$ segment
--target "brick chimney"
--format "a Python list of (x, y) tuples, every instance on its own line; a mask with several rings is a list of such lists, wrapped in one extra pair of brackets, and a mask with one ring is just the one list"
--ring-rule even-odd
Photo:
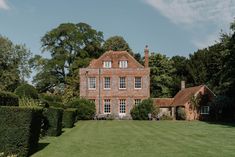
[(182, 80), (181, 83), (181, 90), (185, 89), (185, 81)]
[(148, 45), (146, 45), (144, 51), (145, 58), (144, 67), (147, 68), (149, 67), (149, 52)]

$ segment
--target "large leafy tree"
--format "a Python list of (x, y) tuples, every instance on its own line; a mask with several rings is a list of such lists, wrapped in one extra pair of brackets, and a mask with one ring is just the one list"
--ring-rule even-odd
[(130, 53), (132, 56), (133, 54), (133, 53), (130, 47), (129, 46), (129, 45), (122, 36), (113, 36), (109, 38), (104, 42), (103, 47), (104, 51), (110, 51), (108, 50), (119, 51), (126, 51)]
[(151, 69), (150, 80), (151, 78), (150, 85), (151, 97), (170, 97), (174, 96), (172, 91), (173, 81), (173, 76), (172, 74), (174, 73), (175, 69), (171, 60), (167, 57), (166, 56), (159, 53), (154, 54), (153, 52), (149, 58), (149, 65)]
[(79, 83), (78, 70), (79, 68), (87, 66), (92, 58), (96, 58), (100, 56), (103, 52), (101, 46), (103, 39), (103, 33), (94, 29), (89, 25), (85, 23), (80, 23), (76, 24), (72, 23), (64, 23), (48, 32), (43, 36), (41, 40), (42, 44), (43, 52), (48, 52), (52, 55), (50, 59), (46, 59), (36, 55), (32, 61), (32, 66), (39, 70), (33, 80), (40, 92), (43, 92), (54, 89), (66, 90), (70, 90), (65, 93), (70, 93), (74, 94), (75, 90), (78, 95)]
[(8, 38), (0, 36), (0, 90), (12, 91), (16, 88), (18, 84), (25, 82), (25, 78), (29, 77), (30, 71), (30, 69), (28, 65), (28, 61), (31, 55), (30, 51), (27, 49), (25, 45), (14, 45)]

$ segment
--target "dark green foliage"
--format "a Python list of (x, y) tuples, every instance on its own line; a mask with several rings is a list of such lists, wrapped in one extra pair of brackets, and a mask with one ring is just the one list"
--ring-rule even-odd
[(160, 118), (160, 120), (173, 120), (173, 117), (168, 115), (163, 114)]
[(62, 132), (62, 121), (63, 113), (63, 109), (59, 108), (44, 108), (43, 111), (43, 125), (42, 130), (43, 128), (43, 134), (45, 134), (49, 136), (59, 136)]
[(178, 107), (176, 113), (177, 111), (176, 115), (176, 119), (179, 120), (185, 120), (186, 119), (186, 115), (185, 110), (183, 107)]
[(38, 143), (40, 132), (42, 113), (42, 109), (30, 108), (8, 107), (0, 107), (0, 153), (4, 151), (4, 155), (12, 154), (16, 154), (21, 157), (22, 156), (28, 156), (37, 150)]
[(41, 93), (40, 98), (41, 103), (45, 105), (46, 106), (63, 108), (64, 107), (63, 105), (61, 96), (59, 96), (51, 94), (42, 94)]
[(77, 119), (80, 120), (89, 120), (93, 119), (96, 113), (96, 108), (94, 102), (84, 99), (76, 99), (72, 101), (67, 104), (66, 107), (75, 108), (77, 108)]
[(153, 104), (153, 100), (151, 99), (147, 99), (145, 100), (144, 100), (138, 105), (132, 108), (131, 113), (132, 119), (135, 120), (148, 120), (148, 114), (151, 113), (153, 118), (154, 117), (156, 116), (158, 112), (158, 108)]
[(19, 106), (19, 100), (17, 96), (17, 95), (14, 94), (9, 92), (5, 92), (1, 91), (0, 94), (0, 106)]
[(74, 125), (76, 119), (77, 109), (76, 109), (68, 108), (70, 109), (65, 109), (63, 113), (63, 119), (62, 121), (63, 127), (68, 128), (72, 128)]
[(15, 91), (15, 94), (19, 96), (19, 98), (25, 98), (38, 99), (38, 93), (36, 89), (31, 85), (27, 84), (22, 84), (22, 85), (17, 87)]

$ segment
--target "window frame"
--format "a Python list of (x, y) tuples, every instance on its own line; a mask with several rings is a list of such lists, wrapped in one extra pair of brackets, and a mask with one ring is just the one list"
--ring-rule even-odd
[(103, 68), (108, 68), (106, 69), (112, 68), (112, 61), (103, 61)]
[[(126, 89), (126, 77), (119, 77), (119, 89)], [(123, 79), (125, 80), (122, 80)], [(121, 83), (121, 81), (122, 81), (122, 82)]]
[[(142, 100), (140, 99), (134, 99), (134, 105), (137, 106), (141, 103)], [(137, 102), (138, 101), (140, 102)]]
[(126, 99), (120, 99), (119, 102), (119, 113), (122, 114), (126, 114)]
[[(210, 111), (210, 106), (201, 106), (200, 109), (200, 114), (203, 115), (209, 115)], [(206, 111), (206, 112), (205, 113), (205, 111)]]
[[(96, 77), (89, 77), (88, 80), (88, 89), (91, 90), (96, 90)], [(91, 87), (91, 79), (94, 79), (92, 83), (94, 83), (94, 87)]]
[[(111, 89), (111, 78), (109, 77), (104, 77), (104, 89), (107, 90)], [(107, 89), (106, 84), (107, 86), (106, 82), (107, 84), (106, 79), (109, 78), (109, 84), (108, 82), (109, 86)]]
[(119, 68), (126, 69), (124, 68), (128, 68), (128, 61), (126, 60), (120, 60), (119, 63)]
[[(104, 99), (103, 113), (106, 114), (110, 114), (111, 112), (111, 100), (109, 99)], [(110, 110), (108, 111), (110, 112), (106, 112), (106, 109)], [(108, 105), (108, 106), (107, 107), (107, 105)]]
[[(137, 76), (137, 77), (134, 78), (134, 89), (142, 89), (142, 77)], [(140, 78), (140, 87), (136, 87), (136, 78)]]

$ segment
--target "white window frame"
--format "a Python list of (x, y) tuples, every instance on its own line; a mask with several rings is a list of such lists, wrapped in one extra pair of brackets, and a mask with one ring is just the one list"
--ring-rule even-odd
[(126, 113), (126, 100), (124, 99), (120, 99), (119, 102), (119, 113), (124, 114)]
[[(88, 80), (88, 89), (91, 90), (95, 90), (96, 88), (96, 77), (89, 77)], [(94, 87), (91, 87), (92, 84), (94, 84)]]
[(106, 68), (111, 68), (112, 66), (112, 62), (110, 61), (103, 61), (103, 67)]
[(139, 105), (141, 103), (141, 99), (134, 99), (134, 102), (135, 106)]
[(203, 115), (209, 115), (210, 109), (210, 107), (208, 106), (201, 106), (200, 109), (200, 114)]
[[(136, 77), (135, 76), (134, 83), (134, 88), (137, 89), (142, 89), (142, 77)], [(137, 78), (139, 79), (140, 78), (140, 82), (135, 81), (137, 80)], [(135, 86), (140, 85), (140, 87), (137, 87)], [(136, 83), (141, 83), (139, 84)]]
[(128, 61), (126, 60), (122, 60), (120, 61), (119, 62), (119, 68), (127, 68), (128, 66)]
[(105, 114), (110, 114), (111, 112), (111, 100), (109, 99), (104, 99), (104, 111), (103, 109), (104, 113)]
[(119, 77), (119, 89), (126, 89), (126, 77)]
[[(111, 78), (109, 77), (104, 77), (104, 89), (111, 89)], [(108, 82), (108, 80), (109, 80), (109, 81)]]

